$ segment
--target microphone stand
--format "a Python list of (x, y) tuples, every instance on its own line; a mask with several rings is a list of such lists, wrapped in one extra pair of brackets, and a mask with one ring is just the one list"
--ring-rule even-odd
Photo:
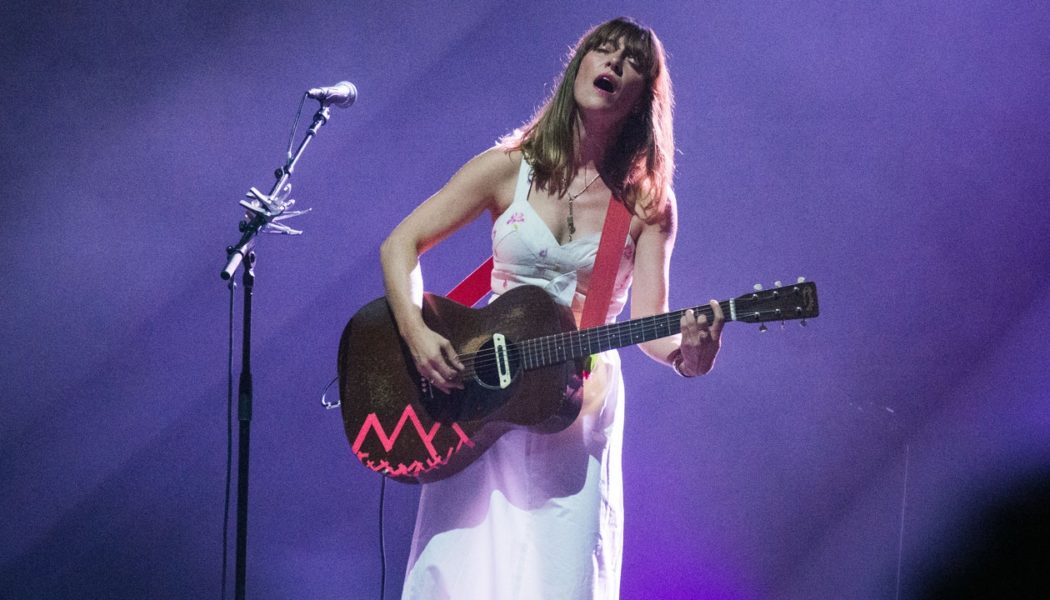
[(330, 107), (322, 100), (322, 105), (313, 118), (313, 122), (294, 155), (289, 153), (286, 163), (275, 171), (276, 181), (269, 195), (252, 187), (240, 204), (250, 212), (251, 219), (238, 223), (242, 236), (236, 245), (227, 247), (227, 263), (221, 274), (222, 280), (230, 280), (246, 258), (247, 262), (243, 275), (244, 300), (241, 373), (239, 382), (238, 403), (239, 433), (236, 532), (235, 599), (245, 599), (250, 425), (252, 412), (253, 389), (250, 365), (251, 347), (252, 305), (255, 277), (254, 270), (256, 259), (254, 248), (257, 236), (260, 232), (290, 235), (300, 235), (303, 231), (293, 229), (279, 222), (306, 213), (310, 210), (288, 211), (295, 201), (287, 198), (292, 186), (288, 182), (298, 161), (309, 142), (330, 118)]

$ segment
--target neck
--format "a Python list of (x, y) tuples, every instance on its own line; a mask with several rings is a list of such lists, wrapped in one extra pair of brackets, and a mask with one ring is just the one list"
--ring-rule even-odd
[(586, 117), (581, 113), (577, 115), (575, 133), (576, 140), (575, 149), (575, 160), (577, 169), (583, 169), (589, 167), (599, 169), (603, 163), (606, 150), (615, 140), (618, 136), (623, 123), (612, 124), (603, 122), (599, 119)]

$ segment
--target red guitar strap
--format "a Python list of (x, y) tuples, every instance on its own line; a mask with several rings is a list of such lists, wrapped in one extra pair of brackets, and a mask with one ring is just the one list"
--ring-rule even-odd
[(610, 200), (605, 219), (593, 270), (590, 280), (579, 329), (584, 329), (604, 324), (610, 303), (616, 279), (629, 230), (631, 216), (624, 204), (612, 196)]
[(494, 260), (492, 256), (480, 265), (447, 294), (448, 298), (466, 306), (473, 306), (491, 291), (491, 273), (493, 269)]
[[(593, 270), (580, 324), (581, 329), (597, 326), (603, 324), (610, 304), (620, 260), (629, 230), (631, 215), (622, 202), (612, 196), (606, 215)], [(491, 290), (491, 276), (494, 258), (490, 257), (450, 291), (446, 297), (467, 306), (473, 306)]]

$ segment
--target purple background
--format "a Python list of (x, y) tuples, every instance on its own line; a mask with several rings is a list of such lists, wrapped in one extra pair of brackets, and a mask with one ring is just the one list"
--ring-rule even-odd
[[(668, 49), (676, 90), (681, 233), (672, 265), (674, 307), (738, 295), (754, 284), (803, 275), (819, 283), (823, 315), (805, 329), (730, 324), (716, 371), (701, 380), (681, 380), (632, 349), (623, 351), (627, 381), (625, 598), (890, 598), (896, 591), (899, 539), (902, 594), (914, 598), (968, 546), (962, 540), (983, 526), (982, 507), (1049, 472), (1050, 432), (1047, 266), (1050, 262), (1050, 15), (1042, 3), (697, 3), (627, 2), (614, 8), (584, 3), (420, 3), (378, 8), (365, 3), (199, 2), (13, 2), (0, 7), (3, 99), (2, 360), (0, 368), (0, 597), (217, 597), (219, 592), (225, 448), (227, 291), (218, 276), (240, 212), (235, 203), (250, 186), (269, 189), (301, 91), (351, 78), (361, 90), (357, 105), (336, 114), (310, 147), (293, 180), (306, 236), (263, 239), (258, 274), (248, 591), (255, 598), (373, 598), (379, 596), (378, 479), (352, 459), (338, 413), (320, 408), (318, 393), (334, 374), (337, 339), (352, 311), (382, 292), (376, 249), (387, 232), (461, 164), (527, 118), (558, 75), (566, 48), (590, 25), (623, 13), (654, 26)], [(476, 223), (423, 258), (428, 289), (445, 291), (487, 253), (487, 223)], [(399, 588), (414, 516), (416, 487), (387, 487), (388, 598)], [(901, 539), (906, 457), (909, 473)]]

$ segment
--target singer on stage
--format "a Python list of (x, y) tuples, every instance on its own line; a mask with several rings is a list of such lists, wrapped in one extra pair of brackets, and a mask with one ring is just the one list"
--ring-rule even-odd
[[(424, 324), (421, 314), (422, 281), (417, 257), (484, 212), (491, 218), (494, 265), (490, 286), (496, 295), (523, 284), (541, 286), (558, 302), (572, 308), (578, 323), (588, 291), (602, 227), (610, 202), (622, 202), (630, 214), (629, 234), (623, 244), (606, 321), (614, 320), (632, 293), (632, 318), (668, 312), (669, 263), (676, 236), (676, 200), (672, 188), (674, 165), (671, 83), (661, 42), (651, 30), (623, 17), (597, 26), (580, 39), (553, 94), (527, 124), (466, 163), (438, 192), (425, 201), (397, 226), (382, 246), (381, 259), (388, 301), (420, 374), (445, 391), (460, 385), (462, 366), (449, 342)], [(616, 350), (596, 355), (583, 387), (581, 414), (568, 429), (551, 435), (515, 430), (505, 435), (471, 466), (452, 477), (423, 486), (403, 594), (405, 599), (618, 599), (623, 527), (621, 452), (624, 417), (624, 388)], [(667, 373), (690, 377), (708, 373), (718, 352), (723, 321), (719, 305), (712, 300), (713, 322), (687, 312), (682, 321), (682, 334), (642, 344), (647, 356), (670, 367)], [(644, 418), (644, 403), (638, 403), (634, 418)]]

